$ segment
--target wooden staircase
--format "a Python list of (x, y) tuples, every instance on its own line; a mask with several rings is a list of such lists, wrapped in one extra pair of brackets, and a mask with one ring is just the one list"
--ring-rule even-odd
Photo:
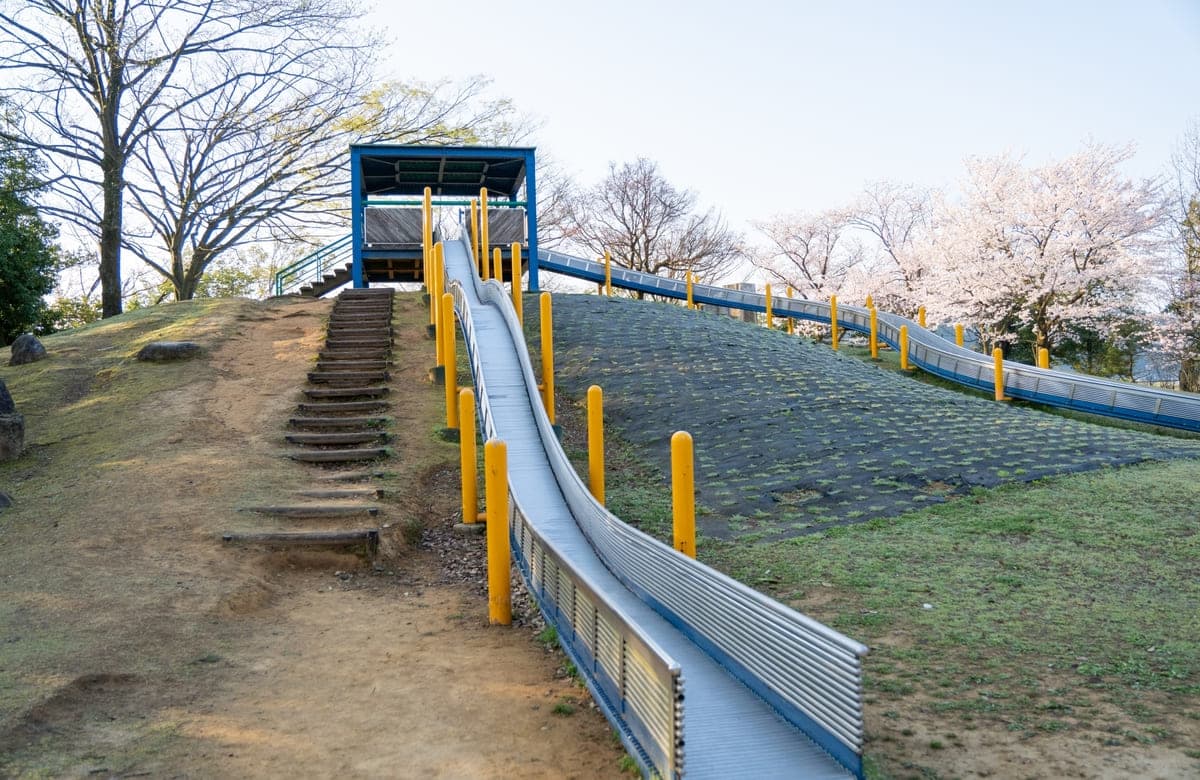
[(382, 490), (370, 483), (383, 475), (378, 462), (390, 456), (387, 416), (392, 342), (393, 290), (381, 289), (346, 289), (341, 292), (331, 313), (324, 346), (303, 392), (305, 398), (287, 422), (290, 431), (282, 437), (291, 447), (284, 455), (316, 469), (317, 486), (300, 490), (279, 504), (243, 507), (243, 511), (271, 521), (277, 528), (225, 533), (222, 538), (228, 543), (252, 544), (272, 548), (314, 547), (351, 549), (373, 557), (377, 550), (385, 508), (373, 501), (382, 497)]

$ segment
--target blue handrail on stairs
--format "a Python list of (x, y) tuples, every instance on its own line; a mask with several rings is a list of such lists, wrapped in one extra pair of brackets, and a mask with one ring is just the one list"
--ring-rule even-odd
[(327, 271), (352, 261), (353, 257), (351, 242), (352, 236), (349, 234), (316, 250), (290, 265), (277, 272), (274, 278), (274, 295), (282, 295), (297, 290), (306, 284), (321, 280)]

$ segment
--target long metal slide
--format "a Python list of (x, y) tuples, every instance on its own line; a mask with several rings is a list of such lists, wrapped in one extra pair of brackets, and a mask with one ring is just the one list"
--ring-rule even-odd
[(528, 586), (603, 711), (647, 776), (669, 778), (814, 778), (862, 776), (862, 659), (868, 648), (678, 552), (620, 521), (595, 501), (564, 454), (543, 408), (521, 327), (507, 293), (497, 281), (480, 282), (466, 243), (444, 244), (445, 274), (468, 350), (484, 437), (504, 440), (508, 450), (510, 502), (509, 530), (515, 558)]
[[(1003, 384), (1005, 395), (1046, 405), (1185, 430), (1200, 432), (1200, 396), (1005, 361), (1003, 365)], [(912, 321), (894, 314), (877, 312), (878, 337), (894, 349), (899, 349), (901, 326), (908, 326), (909, 360), (926, 371), (964, 385), (991, 392), (994, 388), (994, 364), (991, 357), (960, 347)], [(686, 282), (611, 266), (611, 283), (622, 288), (682, 300), (687, 298)], [(698, 303), (757, 312), (766, 312), (765, 295), (705, 285), (693, 285), (693, 300)], [(605, 280), (605, 264), (543, 249), (539, 253), (539, 268), (602, 284)], [(772, 314), (829, 324), (831, 311), (829, 302), (782, 298), (772, 300)], [(838, 304), (838, 327), (866, 334), (870, 332), (870, 314), (867, 308)]]

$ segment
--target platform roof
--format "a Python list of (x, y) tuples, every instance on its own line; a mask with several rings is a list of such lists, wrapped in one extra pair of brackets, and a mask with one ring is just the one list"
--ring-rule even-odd
[(533, 160), (534, 147), (417, 146), (372, 144), (351, 146), (352, 158), (359, 167), (357, 180), (364, 196), (421, 196), (428, 185), (434, 196), (477, 197), (481, 187), (487, 187), (490, 193), (515, 198), (525, 180), (527, 162)]

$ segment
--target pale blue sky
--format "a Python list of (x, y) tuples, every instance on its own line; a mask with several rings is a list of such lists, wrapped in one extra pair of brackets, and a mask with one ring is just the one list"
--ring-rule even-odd
[(656, 160), (671, 182), (694, 190), (738, 225), (779, 211), (814, 210), (844, 205), (869, 181), (880, 179), (953, 187), (965, 156), (1017, 151), (1033, 163), (1070, 154), (1087, 139), (1138, 147), (1128, 173), (1150, 176), (1163, 171), (1174, 144), (1200, 110), (1200, 0), (951, 2), (939, 0), (774, 3), (764, 0), (669, 2), (619, 0), (585, 5), (572, 2), (471, 0), (425, 4), (380, 0), (371, 22), (388, 27), (398, 41), (384, 70), (389, 77), (432, 79), (482, 73), (494, 79), (494, 90), (544, 122), (532, 141), (585, 183), (602, 178), (609, 161), (624, 162), (640, 155)]

